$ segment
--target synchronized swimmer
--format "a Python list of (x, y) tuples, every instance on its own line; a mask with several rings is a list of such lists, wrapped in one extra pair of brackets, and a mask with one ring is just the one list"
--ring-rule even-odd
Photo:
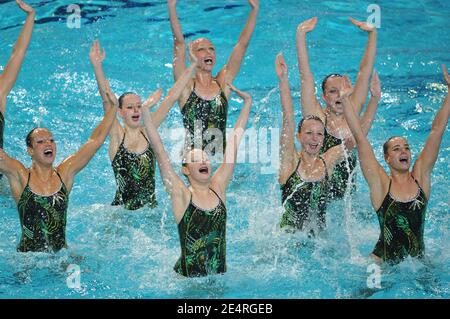
[[(186, 44), (177, 15), (176, 0), (167, 0), (174, 45), (173, 75), (175, 82), (154, 113), (149, 110), (161, 100), (162, 89), (155, 90), (144, 102), (135, 92), (125, 92), (117, 98), (104, 74), (103, 65), (106, 55), (98, 40), (93, 42), (89, 55), (102, 100), (104, 116), (85, 144), (56, 166), (56, 143), (50, 130), (38, 127), (31, 130), (26, 137), (27, 152), (33, 162), (29, 168), (3, 150), (3, 133), (5, 124), (6, 100), (16, 81), (31, 38), (35, 17), (34, 9), (20, 0), (16, 0), (17, 5), (28, 15), (9, 60), (0, 77), (0, 173), (6, 176), (18, 211), (21, 228), (21, 237), (17, 252), (56, 252), (66, 247), (66, 225), (69, 196), (75, 177), (90, 161), (109, 135), (109, 155), (117, 186), (115, 197), (111, 205), (119, 205), (128, 210), (157, 207), (155, 172), (157, 162), (163, 183), (170, 198), (175, 221), (178, 227), (181, 254), (174, 267), (175, 272), (188, 278), (224, 273), (227, 269), (226, 254), (227, 188), (233, 176), (239, 145), (249, 119), (252, 96), (231, 85), (238, 74), (255, 27), (259, 8), (259, 0), (248, 0), (251, 10), (246, 24), (227, 62), (216, 75), (212, 74), (216, 59), (215, 47), (209, 39), (201, 38)], [(322, 81), (322, 98), (327, 106), (323, 109), (316, 96), (315, 85), (307, 54), (306, 35), (315, 29), (317, 21), (315, 17), (299, 24), (296, 37), (298, 62), (301, 80), (301, 119), (296, 129), (287, 65), (281, 53), (276, 56), (275, 69), (279, 82), (282, 113), (282, 130), (280, 138), (280, 163), (278, 179), (280, 186), (283, 211), (279, 227), (289, 232), (301, 231), (316, 237), (326, 226), (326, 209), (331, 200), (341, 200), (345, 194), (354, 190), (353, 172), (357, 164), (356, 149), (362, 171), (370, 189), (370, 196), (380, 224), (380, 236), (371, 255), (377, 262), (398, 263), (408, 256), (420, 258), (425, 257), (424, 230), (426, 208), (431, 192), (431, 173), (437, 158), (450, 113), (450, 97), (448, 93), (433, 122), (430, 134), (411, 171), (411, 151), (406, 138), (398, 136), (390, 137), (384, 144), (384, 158), (390, 170), (389, 175), (377, 161), (367, 135), (372, 125), (381, 95), (380, 78), (374, 69), (377, 37), (376, 28), (369, 24), (350, 19), (353, 24), (368, 34), (368, 40), (354, 88), (348, 76), (335, 73), (329, 75)], [(177, 101), (180, 107), (186, 134), (180, 172), (188, 180), (187, 185), (173, 166), (157, 130)], [(243, 100), (243, 107), (227, 142), (225, 134), (229, 101), (232, 91)], [(214, 173), (210, 159), (216, 153), (224, 156)], [(443, 75), (450, 92), (450, 77), (444, 64)], [(364, 114), (360, 115), (370, 90), (371, 97)], [(300, 151), (295, 148), (295, 137), (301, 145)]]

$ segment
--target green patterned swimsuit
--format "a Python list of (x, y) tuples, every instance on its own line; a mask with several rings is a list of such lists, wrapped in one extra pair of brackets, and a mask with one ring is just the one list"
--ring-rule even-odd
[(418, 187), (418, 193), (414, 199), (406, 202), (395, 200), (390, 193), (391, 185), (390, 181), (388, 192), (385, 197), (381, 206), (378, 210), (377, 214), (380, 226), (380, 234), (379, 239), (372, 253), (385, 261), (392, 263), (397, 263), (409, 255), (413, 257), (423, 257), (425, 249), (423, 239), (425, 215), (426, 213), (427, 199), (423, 190), (415, 179), (414, 179)]
[(125, 209), (132, 210), (136, 210), (148, 204), (152, 209), (157, 206), (155, 191), (155, 167), (156, 165), (154, 153), (145, 135), (141, 132), (144, 137), (147, 141), (148, 145), (146, 150), (140, 153), (133, 153), (126, 149), (124, 145), (125, 137), (125, 133), (117, 152), (112, 162), (112, 165), (116, 181), (117, 187), (115, 198), (111, 205), (123, 205)]
[(282, 199), (282, 203), (285, 211), (282, 216), (280, 226), (282, 228), (288, 226), (294, 229), (303, 230), (307, 223), (313, 226), (314, 229), (316, 225), (319, 231), (325, 228), (326, 222), (326, 209), (328, 201), (329, 191), (329, 177), (325, 161), (320, 157), (325, 167), (325, 177), (318, 181), (311, 182), (303, 180), (298, 171), (301, 160), (300, 158), (295, 170), (283, 186), (281, 184)]
[(178, 230), (180, 238), (181, 252), (181, 256), (176, 263), (173, 269), (178, 273), (187, 277), (193, 277), (206, 276), (212, 274), (224, 273), (226, 270), (226, 209), (225, 205), (217, 194), (211, 189), (218, 198), (220, 203), (213, 209), (209, 210), (204, 210), (196, 206), (192, 201), (192, 193), (190, 202), (178, 226)]
[(209, 143), (213, 144), (209, 147), (214, 146), (213, 142), (218, 140), (219, 136), (213, 136), (215, 130), (211, 130), (209, 135), (206, 133), (208, 129), (218, 129), (222, 135), (222, 152), (225, 152), (226, 140), (226, 129), (228, 106), (228, 102), (224, 92), (220, 87), (220, 91), (213, 99), (209, 100), (204, 99), (197, 95), (195, 88), (195, 80), (194, 82), (194, 87), (187, 101), (182, 109), (183, 121), (184, 126), (187, 131), (186, 136), (186, 142), (187, 148), (197, 147), (201, 146), (203, 150)]
[[(330, 194), (332, 198), (340, 199), (344, 197), (347, 187), (348, 183), (350, 182), (352, 186), (351, 186), (354, 191), (355, 183), (355, 175), (353, 172), (356, 167), (357, 163), (357, 159), (356, 150), (349, 151), (349, 155), (346, 159), (335, 166), (331, 177), (330, 186)], [(330, 134), (327, 129), (327, 117), (325, 117), (325, 132), (323, 145), (321, 149), (321, 154), (325, 153), (329, 149), (335, 146), (343, 143), (343, 140), (336, 137)], [(354, 176), (349, 181), (351, 173)]]
[(29, 186), (30, 174), (28, 176), (27, 184), (18, 202), (18, 209), (22, 232), (21, 240), (17, 248), (18, 252), (56, 252), (63, 248), (67, 247), (65, 237), (66, 219), (68, 204), (68, 192), (58, 172), (56, 172), (61, 182), (61, 186), (59, 190), (53, 194), (49, 195), (40, 195), (33, 192)]
[[(0, 112), (0, 148), (4, 149), (3, 148), (3, 143), (4, 127), (4, 117), (2, 112)], [(1, 179), (3, 175), (0, 172), (0, 179)]]

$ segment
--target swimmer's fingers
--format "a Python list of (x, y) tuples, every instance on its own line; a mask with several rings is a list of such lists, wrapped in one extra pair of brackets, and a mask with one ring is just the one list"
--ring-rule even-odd
[(147, 107), (151, 108), (158, 103), (162, 95), (162, 89), (160, 88), (150, 94), (147, 100), (143, 103), (143, 107)]
[(366, 22), (361, 22), (356, 20), (351, 17), (349, 17), (349, 20), (356, 26), (362, 30), (368, 32), (374, 31), (375, 29), (376, 28), (372, 25)]
[(340, 87), (339, 93), (341, 98), (346, 98), (350, 96), (353, 92), (353, 87), (349, 78), (346, 74), (345, 76), (343, 76), (341, 84), (341, 89)]
[(91, 62), (94, 66), (98, 66), (102, 63), (106, 56), (106, 53), (104, 47), (103, 50), (101, 49), (100, 44), (98, 40), (95, 40), (92, 45), (89, 53)]
[(21, 0), (16, 0), (17, 5), (25, 12), (28, 13), (33, 13), (35, 10), (29, 5), (25, 3)]
[(377, 70), (374, 70), (374, 74), (373, 74), (370, 87), (370, 91), (373, 97), (381, 98), (381, 85)]
[(230, 83), (227, 83), (227, 85), (231, 91), (235, 92), (238, 95), (243, 99), (246, 101), (250, 100), (252, 99), (251, 95), (246, 92), (244, 92), (238, 89)]
[(250, 5), (253, 9), (258, 9), (259, 7), (259, 0), (248, 0), (248, 1)]
[(280, 52), (277, 56), (275, 62), (275, 67), (277, 76), (280, 78), (287, 76), (288, 72), (287, 64), (286, 63), (283, 54)]
[(168, 5), (169, 6), (176, 6), (177, 1), (175, 0), (169, 0), (167, 1)]
[(198, 59), (197, 58), (194, 54), (193, 47), (193, 42), (189, 42), (188, 46), (189, 56), (189, 60), (192, 64), (196, 64), (198, 63)]
[(448, 86), (450, 87), (450, 77), (448, 73), (447, 68), (445, 64), (442, 64), (442, 69), (444, 77), (445, 80)]
[(314, 30), (315, 27), (317, 22), (317, 17), (313, 17), (313, 18), (306, 20), (299, 24), (297, 28), (297, 32), (300, 33), (307, 33), (313, 30)]

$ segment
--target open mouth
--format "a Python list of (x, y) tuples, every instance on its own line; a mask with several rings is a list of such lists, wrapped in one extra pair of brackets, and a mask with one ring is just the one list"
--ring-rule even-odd
[(340, 101), (336, 101), (335, 104), (339, 106), (343, 103)]
[(53, 150), (49, 149), (45, 150), (44, 151), (44, 156), (48, 158), (51, 158), (53, 154)]
[(199, 169), (199, 173), (204, 174), (209, 174), (209, 170), (207, 166), (204, 166)]
[(207, 58), (205, 59), (204, 60), (205, 64), (208, 65), (212, 65), (213, 61), (212, 58)]
[(140, 117), (140, 115), (133, 115), (132, 118), (133, 121), (139, 121)]
[(406, 156), (401, 156), (399, 159), (400, 163), (407, 164), (409, 161), (408, 157)]
[(318, 149), (319, 145), (320, 144), (311, 144), (309, 145), (310, 149), (314, 151)]

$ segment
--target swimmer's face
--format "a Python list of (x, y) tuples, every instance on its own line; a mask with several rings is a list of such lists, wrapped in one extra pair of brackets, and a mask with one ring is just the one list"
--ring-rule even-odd
[(193, 53), (198, 61), (198, 68), (207, 71), (212, 71), (214, 67), (216, 60), (215, 48), (211, 41), (205, 38), (201, 38), (194, 41), (192, 49)]
[(391, 169), (394, 169), (398, 171), (409, 171), (411, 163), (411, 153), (409, 145), (406, 139), (399, 137), (393, 137), (388, 143), (387, 152), (388, 153), (384, 154), (385, 160)]
[(335, 114), (343, 114), (343, 105), (340, 99), (339, 94), (340, 86), (341, 88), (342, 77), (335, 76), (327, 79), (322, 97), (325, 102), (327, 107)]
[(187, 152), (183, 161), (185, 163), (182, 168), (183, 174), (187, 176), (190, 181), (193, 180), (200, 182), (209, 182), (211, 174), (212, 168), (211, 164), (207, 155), (206, 152), (199, 149), (194, 149), (188, 152)]
[(122, 117), (124, 124), (130, 127), (135, 128), (139, 127), (141, 123), (142, 113), (142, 103), (141, 99), (138, 95), (134, 94), (129, 94), (124, 97), (120, 110), (119, 108), (119, 115)]
[(297, 133), (297, 138), (301, 145), (303, 150), (309, 154), (314, 155), (318, 155), (323, 144), (324, 138), (324, 126), (322, 122), (312, 119), (308, 119), (303, 122), (300, 132)]
[(31, 136), (31, 147), (27, 147), (28, 154), (32, 157), (33, 161), (46, 165), (52, 165), (55, 159), (56, 155), (56, 144), (53, 137), (52, 133), (47, 129), (43, 128), (39, 128), (34, 130)]

